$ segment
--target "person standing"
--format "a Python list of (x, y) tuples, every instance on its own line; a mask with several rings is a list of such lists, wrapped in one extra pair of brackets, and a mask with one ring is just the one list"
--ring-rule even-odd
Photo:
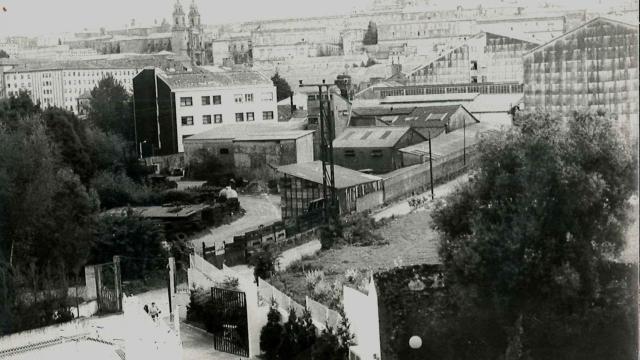
[(157, 319), (160, 313), (161, 313), (160, 309), (156, 306), (155, 302), (152, 302), (151, 306), (149, 310), (149, 313), (151, 317), (154, 322), (158, 320)]

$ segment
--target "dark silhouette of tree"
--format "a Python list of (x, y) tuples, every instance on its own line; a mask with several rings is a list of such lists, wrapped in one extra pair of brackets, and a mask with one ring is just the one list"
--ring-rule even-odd
[(368, 25), (368, 27), (363, 39), (363, 45), (376, 45), (378, 42), (378, 34), (376, 22), (370, 21)]
[(518, 122), (520, 126), (481, 141), (478, 166), (472, 181), (458, 189), (432, 215), (436, 227), (442, 234), (440, 255), (446, 270), (447, 284), (462, 302), (476, 306), (477, 313), (495, 314), (494, 325), (508, 334), (504, 341), (508, 344), (502, 353), (508, 358), (519, 359), (527, 353), (531, 358), (596, 359), (620, 359), (633, 357), (637, 350), (633, 345), (637, 340), (637, 317), (629, 312), (637, 292), (631, 284), (635, 270), (611, 263), (619, 254), (625, 243), (625, 230), (629, 220), (627, 202), (635, 188), (635, 161), (615, 130), (611, 118), (603, 112), (578, 112), (565, 124), (547, 114), (537, 113), (523, 115)]
[(127, 92), (124, 87), (111, 76), (107, 76), (99, 81), (98, 86), (94, 88), (91, 92), (90, 108), (88, 114), (88, 120), (93, 123), (96, 127), (107, 133), (113, 133), (118, 134), (128, 141), (134, 141), (134, 126), (132, 118), (132, 104), (131, 97)]
[(280, 101), (289, 97), (290, 96), (292, 91), (290, 86), (286, 80), (284, 78), (280, 77), (279, 73), (276, 72), (271, 79), (273, 82), (274, 86), (276, 86), (277, 96), (277, 101)]

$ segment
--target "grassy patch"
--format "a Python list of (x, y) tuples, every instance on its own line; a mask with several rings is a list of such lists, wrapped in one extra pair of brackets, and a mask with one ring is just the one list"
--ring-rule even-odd
[(307, 286), (305, 273), (315, 270), (322, 270), (324, 274), (324, 280), (328, 283), (345, 282), (347, 273), (351, 269), (374, 272), (399, 266), (422, 264), (434, 264), (439, 263), (437, 254), (438, 242), (437, 234), (431, 227), (432, 222), (428, 212), (420, 211), (398, 218), (388, 220), (373, 232), (389, 243), (384, 245), (362, 246), (352, 246), (348, 245), (340, 246), (319, 253), (313, 256), (304, 258), (291, 265), (286, 271), (278, 273), (268, 282), (290, 296), (299, 303), (304, 303), (305, 295), (317, 300), (314, 296), (314, 291)]

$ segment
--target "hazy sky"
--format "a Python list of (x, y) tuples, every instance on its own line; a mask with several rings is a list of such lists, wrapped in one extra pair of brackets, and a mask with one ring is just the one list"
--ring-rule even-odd
[[(102, 26), (109, 28), (120, 28), (135, 18), (137, 24), (152, 24), (154, 19), (166, 18), (170, 22), (175, 0), (0, 0), (0, 4), (7, 8), (6, 12), (0, 12), (0, 36), (22, 34), (28, 35), (79, 31), (85, 28), (96, 29)], [(196, 0), (204, 24), (226, 23), (261, 18), (273, 18), (295, 16), (306, 16), (342, 13), (350, 11), (354, 6), (367, 4), (372, 0)], [(181, 0), (186, 13), (192, 0)]]
[[(152, 24), (154, 20), (165, 18), (170, 21), (175, 0), (0, 0), (0, 38), (7, 35), (35, 35), (48, 34), (55, 35), (60, 33), (80, 31), (85, 28), (95, 30), (103, 26), (107, 28), (121, 28), (135, 18), (137, 24), (143, 25)], [(227, 23), (246, 20), (348, 13), (353, 9), (366, 7), (373, 0), (196, 0), (204, 24), (214, 24)], [(466, 7), (482, 3), (486, 6), (490, 3), (500, 3), (501, 0), (430, 0), (435, 4), (455, 7), (458, 3)], [(612, 3), (612, 0), (547, 0), (553, 4), (589, 6), (600, 3)], [(520, 0), (527, 4), (539, 3), (545, 0)], [(186, 12), (191, 0), (181, 0)], [(7, 11), (2, 13), (1, 6), (6, 7)], [(509, 3), (513, 0), (502, 0)], [(626, 0), (613, 0), (617, 2)]]

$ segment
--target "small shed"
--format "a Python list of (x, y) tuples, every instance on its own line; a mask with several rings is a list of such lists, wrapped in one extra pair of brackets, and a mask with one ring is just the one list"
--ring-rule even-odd
[(333, 142), (334, 158), (336, 164), (355, 170), (377, 173), (385, 173), (403, 167), (402, 156), (399, 149), (428, 140), (423, 135), (409, 127), (400, 127), (386, 126), (384, 127), (349, 127)]
[(187, 161), (205, 154), (215, 157), (217, 161), (229, 171), (252, 180), (261, 179), (265, 180), (277, 178), (274, 169), (278, 166), (313, 160), (313, 130), (303, 130), (293, 123), (286, 123), (268, 126), (248, 126), (232, 125), (220, 126), (208, 131), (185, 138), (183, 142)]
[[(323, 173), (321, 161), (308, 162), (281, 166), (277, 169), (280, 175), (279, 184), (281, 199), (282, 218), (288, 226), (297, 222), (309, 213), (311, 209), (323, 199)], [(383, 203), (383, 193), (382, 178), (349, 169), (338, 165), (334, 165), (334, 181), (341, 215), (368, 210)]]

